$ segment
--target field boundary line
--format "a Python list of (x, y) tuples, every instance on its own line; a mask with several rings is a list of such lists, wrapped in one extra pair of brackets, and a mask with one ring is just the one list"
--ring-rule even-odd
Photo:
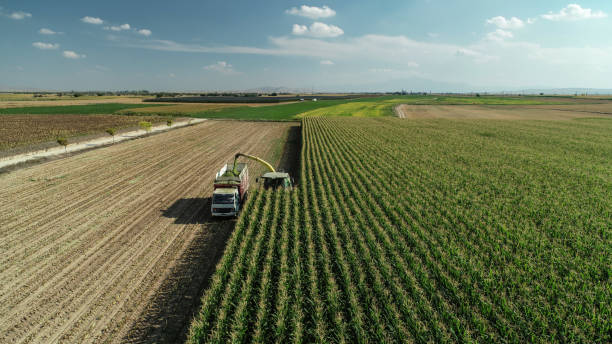
[(207, 119), (192, 118), (194, 119), (172, 123), (174, 124), (170, 127), (164, 124), (153, 126), (149, 132), (142, 130), (134, 130), (116, 135), (114, 139), (111, 136), (98, 138), (69, 145), (65, 149), (60, 146), (51, 148), (44, 150), (38, 150), (6, 157), (0, 158), (0, 169), (43, 158), (54, 157), (62, 155), (67, 153), (71, 153), (103, 147), (111, 144), (134, 139), (140, 137), (154, 133), (159, 133), (207, 121)]

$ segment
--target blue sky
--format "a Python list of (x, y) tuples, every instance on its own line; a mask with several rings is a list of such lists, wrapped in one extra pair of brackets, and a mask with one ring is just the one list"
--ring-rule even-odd
[(268, 0), (264, 1), (113, 1), (0, 1), (0, 89), (95, 90), (143, 89), (184, 91), (209, 90), (242, 90), (267, 86), (339, 91), (378, 90), (419, 90), (452, 91), (579, 87), (590, 88), (612, 88), (612, 1), (461, 1), (457, 0), (309, 1)]

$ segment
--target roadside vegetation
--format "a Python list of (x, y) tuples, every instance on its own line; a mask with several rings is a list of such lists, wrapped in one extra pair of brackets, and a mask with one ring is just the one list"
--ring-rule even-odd
[(578, 121), (408, 120), (393, 118), (305, 118), (303, 122), (300, 185), (293, 191), (255, 189), (238, 221), (190, 331), (189, 342), (306, 342), (337, 343), (424, 342), (538, 343), (559, 342), (602, 343), (611, 341), (612, 284), (612, 164), (611, 119), (582, 119)]

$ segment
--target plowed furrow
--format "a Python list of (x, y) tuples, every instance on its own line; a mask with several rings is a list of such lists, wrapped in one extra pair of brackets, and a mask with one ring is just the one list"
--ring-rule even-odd
[[(212, 187), (211, 179), (218, 168), (239, 150), (269, 157), (276, 151), (273, 146), (289, 128), (288, 124), (270, 123), (211, 122), (113, 146), (14, 172), (0, 178), (0, 186), (11, 203), (1, 202), (0, 208), (0, 278), (3, 282), (0, 288), (0, 342), (118, 342), (131, 326), (150, 306), (148, 299), (163, 292), (159, 289), (198, 232), (204, 230), (213, 231), (220, 224), (192, 221), (202, 216), (189, 213), (196, 209), (208, 211), (204, 206), (179, 201), (209, 197)], [(177, 218), (163, 215), (170, 207)], [(258, 168), (252, 168), (251, 175), (256, 176)]]

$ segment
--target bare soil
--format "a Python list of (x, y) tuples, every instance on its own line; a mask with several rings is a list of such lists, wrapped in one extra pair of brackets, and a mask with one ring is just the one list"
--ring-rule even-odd
[[(277, 164), (282, 157), (274, 143), (286, 137), (295, 123), (208, 121), (201, 124), (88, 152), (67, 158), (0, 175), (0, 272), (0, 342), (44, 343), (53, 342), (178, 342), (183, 337), (184, 331), (223, 249), (233, 227), (233, 221), (211, 220), (209, 209), (212, 179), (217, 169), (239, 150), (272, 159)], [(252, 178), (262, 171), (260, 167), (250, 164)]]
[(113, 97), (89, 98), (84, 99), (80, 98), (57, 99), (49, 100), (0, 100), (0, 108), (28, 107), (31, 106), (56, 106), (79, 105), (102, 104), (111, 103), (134, 104), (149, 104), (147, 103), (143, 103), (143, 99), (152, 98), (150, 97), (134, 97), (120, 96), (118, 97)]
[(560, 105), (502, 105), (498, 106), (486, 105), (412, 105), (402, 104), (395, 107), (395, 111), (398, 117), (410, 119), (438, 118), (459, 119), (503, 119), (512, 120), (525, 119), (548, 120), (563, 120), (587, 117), (612, 117), (612, 103), (605, 103), (601, 104), (582, 104)]
[[(98, 134), (104, 134), (105, 129), (112, 128), (122, 129), (137, 127), (140, 121), (149, 121), (153, 123), (158, 123), (165, 122), (166, 118), (155, 116), (132, 116), (110, 115), (65, 115), (1, 115), (0, 119), (0, 151), (38, 144), (50, 141), (54, 141), (56, 137), (61, 136), (69, 138), (70, 142), (73, 143), (72, 137), (85, 135)], [(56, 143), (50, 146), (57, 145)]]

